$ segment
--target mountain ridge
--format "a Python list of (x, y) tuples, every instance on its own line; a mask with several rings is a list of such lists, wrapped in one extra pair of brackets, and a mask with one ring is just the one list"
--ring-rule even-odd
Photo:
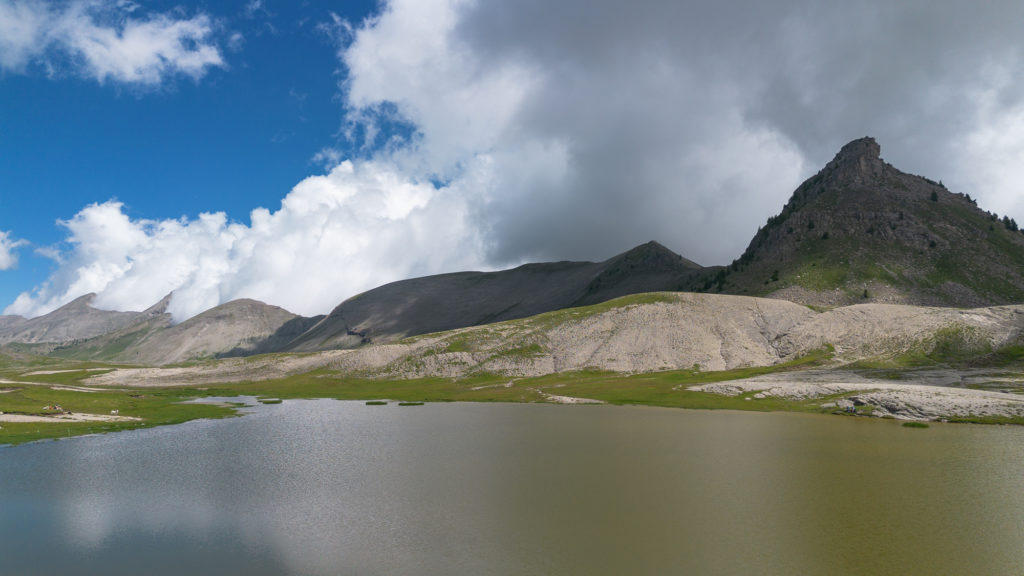
[(402, 280), (373, 289), (344, 301), (322, 320), (284, 350), (294, 352), (319, 350), (329, 348), (349, 348), (370, 342), (387, 342), (410, 336), (525, 317), (562, 308), (598, 303), (632, 293), (656, 291), (692, 289), (703, 270), (700, 266), (652, 241), (601, 262), (573, 262), (533, 263), (498, 272), (460, 272)]
[(457, 272), (396, 281), (341, 301), (328, 315), (306, 318), (258, 301), (242, 299), (225, 303), (175, 325), (167, 312), (172, 293), (143, 312), (115, 312), (93, 309), (94, 294), (84, 296), (38, 319), (0, 316), (0, 345), (15, 342), (51, 348), (54, 354), (73, 358), (164, 364), (199, 358), (354, 348), (425, 334), (524, 318), (547, 312), (602, 303), (625, 295), (650, 292), (704, 292), (776, 298), (810, 306), (844, 306), (861, 302), (974, 307), (1024, 302), (1024, 238), (1014, 221), (981, 210), (969, 195), (950, 192), (942, 183), (900, 171), (881, 159), (881, 146), (869, 136), (846, 143), (830, 162), (796, 189), (781, 210), (760, 227), (741, 256), (727, 266), (702, 267), (652, 240), (601, 262), (535, 262), (496, 272)]

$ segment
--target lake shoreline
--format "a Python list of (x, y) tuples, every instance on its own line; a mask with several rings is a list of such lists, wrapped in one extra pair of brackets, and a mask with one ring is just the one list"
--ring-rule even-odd
[[(6, 390), (3, 398), (36, 404), (35, 410), (6, 410), (8, 414), (0, 415), (0, 444), (18, 444), (48, 439), (176, 424), (203, 418), (235, 417), (246, 402), (231, 402), (230, 398), (289, 400), (293, 399), (384, 400), (395, 402), (473, 402), (630, 405), (697, 410), (724, 410), (805, 413), (869, 417), (902, 421), (1024, 425), (1024, 397), (1003, 390), (979, 389), (969, 378), (981, 381), (992, 374), (945, 371), (922, 372), (916, 378), (897, 381), (879, 377), (873, 373), (830, 369), (779, 372), (701, 383), (691, 380), (715, 375), (664, 373), (632, 375), (581, 373), (533, 378), (505, 378), (490, 376), (475, 379), (367, 380), (301, 375), (286, 379), (194, 387), (123, 386), (116, 389), (18, 381), (18, 388)], [(74, 415), (38, 413), (41, 405), (60, 404)], [(174, 411), (174, 418), (165, 417), (167, 411)], [(202, 401), (217, 396), (218, 402)]]

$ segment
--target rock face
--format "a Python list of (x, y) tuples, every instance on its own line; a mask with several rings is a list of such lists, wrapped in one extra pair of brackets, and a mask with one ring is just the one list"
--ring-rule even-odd
[(368, 342), (386, 342), (409, 336), (526, 317), (563, 308), (597, 303), (628, 294), (656, 291), (692, 289), (704, 269), (653, 241), (600, 263), (570, 262), (531, 264), (500, 272), (468, 272), (430, 276), (391, 283), (346, 300), (319, 323), (285, 349), (292, 351), (308, 351), (357, 347)]
[(968, 195), (949, 192), (941, 183), (901, 172), (880, 159), (880, 146), (870, 137), (847, 143), (829, 164), (799, 187), (778, 215), (768, 219), (739, 259), (706, 280), (703, 289), (728, 293), (772, 296), (809, 304), (838, 305), (866, 301), (936, 305), (975, 306), (1024, 302), (1024, 237), (1013, 222), (982, 211)]

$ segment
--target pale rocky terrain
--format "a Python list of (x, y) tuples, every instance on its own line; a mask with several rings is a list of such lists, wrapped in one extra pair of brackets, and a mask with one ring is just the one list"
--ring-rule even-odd
[[(738, 296), (684, 293), (661, 293), (629, 297), (600, 306), (565, 310), (524, 319), (430, 335), (356, 349), (297, 355), (277, 355), (209, 362), (190, 367), (122, 369), (89, 378), (89, 385), (146, 386), (191, 385), (274, 379), (325, 368), (341, 376), (399, 379), (435, 376), (457, 378), (483, 372), (525, 377), (590, 369), (635, 373), (694, 368), (709, 371), (780, 364), (828, 346), (834, 347), (833, 363), (838, 366), (865, 359), (880, 360), (910, 353), (929, 353), (939, 345), (986, 351), (1020, 341), (1024, 332), (1024, 306), (1004, 306), (969, 310), (884, 304), (861, 304), (820, 312), (786, 301)], [(961, 415), (1024, 415), (1022, 399), (1010, 394), (966, 388), (963, 372), (933, 373), (919, 381), (898, 381), (866, 378), (849, 371), (829, 370), (781, 374), (704, 386), (701, 391), (730, 394), (755, 392), (786, 397), (815, 397), (857, 392), (860, 400), (875, 406), (875, 414), (928, 419)], [(1024, 386), (1010, 379), (1009, 387)]]
[[(909, 420), (938, 420), (956, 417), (1024, 417), (1024, 396), (1016, 394), (1024, 391), (1024, 377), (1017, 375), (1009, 377), (988, 370), (962, 371), (947, 370), (925, 371), (913, 374), (913, 378), (899, 381), (887, 380), (839, 370), (824, 370), (765, 375), (747, 379), (694, 386), (689, 389), (732, 396), (743, 394), (753, 398), (776, 397), (791, 399), (812, 399), (841, 394), (846, 397), (834, 402), (823, 402), (824, 406), (833, 405), (838, 408), (871, 406), (871, 415)], [(999, 390), (969, 388), (965, 386), (985, 387), (994, 383), (1000, 384)]]
[(238, 299), (216, 307), (181, 323), (148, 333), (121, 352), (118, 359), (135, 363), (155, 365), (171, 364), (198, 358), (209, 357), (255, 346), (272, 336), (281, 326), (297, 317), (284, 309), (248, 299)]

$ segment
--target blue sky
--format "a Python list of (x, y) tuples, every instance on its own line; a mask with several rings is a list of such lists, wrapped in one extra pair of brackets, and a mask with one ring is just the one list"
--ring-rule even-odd
[[(132, 218), (173, 218), (223, 210), (232, 219), (248, 221), (249, 211), (258, 206), (276, 207), (287, 190), (319, 167), (313, 158), (322, 148), (352, 146), (336, 135), (342, 124), (336, 38), (316, 26), (332, 23), (332, 12), (357, 24), (378, 8), (374, 2), (308, 2), (276, 2), (261, 8), (251, 2), (216, 3), (217, 12), (206, 12), (216, 19), (225, 66), (209, 68), (200, 79), (172, 75), (155, 87), (108, 80), (102, 83), (77, 71), (73, 63), (63, 62), (52, 78), (36, 62), (19, 72), (6, 71), (0, 75), (0, 229), (33, 243), (19, 252), (19, 267), (0, 274), (0, 308), (12, 302), (19, 293), (45, 281), (54, 267), (53, 261), (33, 251), (60, 243), (66, 235), (56, 219), (70, 219), (88, 203), (118, 199)], [(139, 10), (149, 15), (175, 9), (177, 2), (146, 2)], [(244, 38), (236, 51), (227, 46), (233, 32)], [(185, 7), (184, 16), (194, 16), (199, 9)]]
[(980, 207), (1024, 221), (1024, 78), (1018, 73), (1024, 50), (1017, 23), (1024, 20), (1024, 4), (944, 0), (870, 1), (829, 6), (803, 0), (712, 2), (580, 0), (383, 0), (378, 2), (254, 1), (211, 3), (108, 0), (0, 0), (0, 312), (30, 316), (42, 314), (88, 292), (98, 293), (94, 306), (141, 310), (173, 291), (171, 311), (178, 321), (233, 298), (252, 297), (307, 315), (327, 312), (345, 298), (381, 284), (416, 275), (511, 266), (527, 261), (606, 258), (652, 239), (704, 265), (729, 263), (800, 182), (823, 166), (844, 143), (869, 134), (879, 140), (884, 160), (978, 198)]

